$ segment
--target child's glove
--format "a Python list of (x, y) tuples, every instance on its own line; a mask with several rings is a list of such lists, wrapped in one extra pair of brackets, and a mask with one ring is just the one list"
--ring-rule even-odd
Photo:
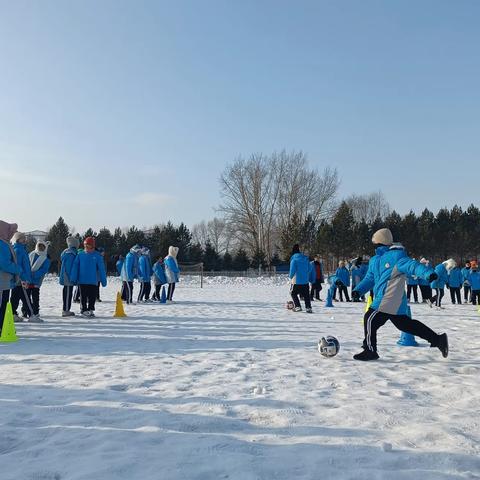
[(336, 286), (342, 286), (343, 284), (344, 283), (340, 280), (336, 280), (335, 283)]
[(430, 283), (437, 279), (438, 279), (438, 274), (434, 272), (432, 273), (431, 273), (428, 279), (428, 280)]
[(358, 302), (360, 299), (360, 295), (358, 291), (354, 290), (352, 292), (352, 299), (356, 302)]

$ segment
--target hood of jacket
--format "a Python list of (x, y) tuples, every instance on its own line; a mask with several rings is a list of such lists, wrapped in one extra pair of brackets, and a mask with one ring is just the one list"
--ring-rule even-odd
[(17, 230), (17, 224), (13, 223), (8, 223), (1, 220), (0, 221), (0, 239), (9, 242), (12, 237)]

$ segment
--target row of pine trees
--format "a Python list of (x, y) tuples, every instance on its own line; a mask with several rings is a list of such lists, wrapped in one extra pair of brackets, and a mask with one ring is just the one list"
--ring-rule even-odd
[[(456, 205), (451, 209), (443, 208), (435, 214), (426, 208), (419, 216), (413, 210), (403, 216), (394, 211), (384, 218), (378, 218), (370, 223), (355, 218), (347, 203), (342, 202), (332, 218), (317, 225), (307, 220), (304, 225), (296, 225), (293, 237), (312, 253), (319, 253), (328, 263), (329, 269), (333, 269), (337, 260), (353, 258), (359, 255), (372, 255), (371, 235), (379, 228), (387, 227), (391, 229), (395, 240), (403, 244), (410, 255), (418, 258), (424, 255), (434, 263), (452, 257), (462, 263), (468, 259), (477, 258), (480, 252), (480, 210), (472, 204), (465, 210)], [(289, 260), (288, 252), (284, 252), (282, 256), (276, 255), (268, 260), (262, 252), (249, 252), (239, 244), (234, 251), (219, 254), (208, 240), (204, 246), (193, 242), (191, 232), (182, 222), (178, 227), (169, 222), (164, 225), (155, 227), (147, 234), (134, 226), (125, 231), (117, 227), (112, 233), (107, 227), (95, 232), (90, 228), (81, 235), (77, 235), (81, 241), (88, 236), (96, 237), (97, 246), (105, 248), (108, 271), (114, 273), (116, 261), (120, 255), (125, 255), (133, 244), (149, 246), (153, 260), (167, 255), (169, 245), (179, 246), (179, 262), (194, 264), (203, 262), (205, 270), (223, 270), (244, 271), (250, 268), (258, 268), (259, 264), (265, 267), (278, 265)], [(72, 232), (61, 216), (48, 232), (47, 239), (51, 242), (49, 253), (52, 259), (52, 271), (58, 271), (60, 255), (65, 247), (65, 238)]]

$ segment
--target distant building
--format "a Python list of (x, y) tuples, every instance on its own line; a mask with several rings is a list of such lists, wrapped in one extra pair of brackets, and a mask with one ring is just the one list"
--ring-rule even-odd
[(29, 232), (25, 232), (25, 234), (26, 236), (34, 239), (37, 241), (45, 241), (47, 234), (47, 232), (38, 230), (36, 230)]

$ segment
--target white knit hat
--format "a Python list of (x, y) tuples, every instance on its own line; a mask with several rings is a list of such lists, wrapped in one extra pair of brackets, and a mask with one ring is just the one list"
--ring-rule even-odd
[(456, 265), (456, 263), (454, 259), (451, 258), (443, 262), (443, 264), (446, 268), (449, 271), (453, 269)]
[(393, 244), (393, 236), (391, 232), (388, 228), (383, 228), (378, 230), (377, 230), (372, 237), (372, 243), (375, 244), (379, 244), (388, 246)]
[(21, 232), (17, 232), (12, 236), (11, 243), (13, 244), (21, 240), (26, 240), (26, 236), (25, 233)]
[(70, 236), (69, 235), (66, 239), (67, 246), (71, 248), (71, 247), (78, 248), (80, 243), (78, 237)]

